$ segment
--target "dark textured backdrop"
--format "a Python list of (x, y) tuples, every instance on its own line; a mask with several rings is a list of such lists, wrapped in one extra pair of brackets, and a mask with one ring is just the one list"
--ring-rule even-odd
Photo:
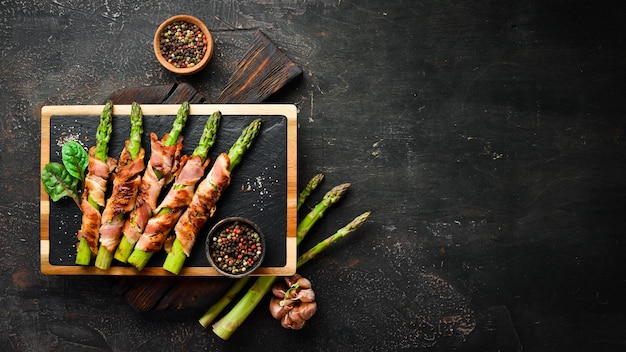
[[(152, 351), (209, 350), (372, 351), (404, 350), (515, 351), (620, 351), (625, 347), (625, 208), (626, 7), (622, 1), (344, 1), (340, 0), (282, 1), (66, 1), (6, 1), (0, 3), (0, 237), (0, 344), (10, 351)], [(304, 74), (269, 101), (294, 103), (299, 107), (298, 178), (301, 185), (318, 171), (327, 174), (321, 191), (312, 197), (308, 207), (335, 183), (352, 182), (350, 193), (315, 228), (306, 244), (311, 245), (366, 210), (374, 212), (369, 222), (353, 237), (300, 270), (314, 283), (320, 311), (302, 331), (285, 331), (260, 307), (230, 341), (222, 342), (192, 318), (171, 321), (146, 317), (134, 311), (122, 297), (111, 290), (111, 278), (42, 276), (39, 270), (39, 175), (40, 107), (45, 104), (100, 104), (113, 90), (179, 82), (190, 82), (210, 101), (215, 100), (258, 28), (262, 30), (302, 67)], [(196, 77), (176, 77), (162, 69), (152, 55), (152, 33), (163, 19), (178, 13), (190, 13), (204, 20), (215, 36), (216, 52), (210, 65)]]

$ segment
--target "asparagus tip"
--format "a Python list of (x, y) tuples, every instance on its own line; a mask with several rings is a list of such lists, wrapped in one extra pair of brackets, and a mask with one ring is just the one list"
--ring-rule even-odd
[(337, 201), (346, 193), (348, 189), (351, 185), (350, 183), (344, 183), (334, 187), (326, 194), (325, 198), (332, 202), (336, 202)]
[(320, 185), (324, 177), (324, 174), (318, 173), (311, 178), (307, 183), (303, 190), (298, 194), (297, 201), (297, 209), (299, 210), (314, 189), (315, 190)]
[(312, 188), (313, 189), (315, 188), (322, 182), (324, 178), (324, 174), (323, 173), (319, 173), (315, 175), (314, 175), (308, 183), (308, 187)]
[(367, 211), (360, 215), (355, 218), (348, 226), (357, 228), (361, 226), (369, 217), (371, 215), (371, 211)]

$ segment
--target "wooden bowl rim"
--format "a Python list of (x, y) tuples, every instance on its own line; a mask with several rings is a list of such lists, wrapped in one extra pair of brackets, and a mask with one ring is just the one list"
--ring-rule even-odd
[[(153, 48), (155, 56), (161, 65), (168, 70), (176, 74), (187, 75), (195, 73), (203, 69), (208, 63), (212, 57), (214, 46), (212, 35), (204, 23), (196, 17), (185, 14), (181, 14), (173, 16), (162, 22), (156, 31), (153, 42)], [(177, 68), (168, 62), (166, 60), (160, 52), (160, 34), (166, 26), (175, 21), (183, 21), (197, 25), (206, 36), (207, 38), (207, 50), (205, 55), (199, 63), (193, 67), (187, 68)]]

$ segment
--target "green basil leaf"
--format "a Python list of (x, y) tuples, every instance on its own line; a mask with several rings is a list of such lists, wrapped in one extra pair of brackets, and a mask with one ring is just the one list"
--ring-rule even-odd
[(54, 162), (51, 163), (47, 164), (42, 171), (41, 178), (44, 188), (51, 198), (55, 202), (66, 196), (73, 198), (78, 205), (78, 195), (77, 191), (78, 179), (72, 176), (62, 164)]
[(88, 165), (88, 154), (82, 146), (78, 142), (74, 141), (69, 141), (62, 145), (61, 155), (63, 163), (67, 171), (71, 175), (82, 182), (85, 177), (85, 171)]

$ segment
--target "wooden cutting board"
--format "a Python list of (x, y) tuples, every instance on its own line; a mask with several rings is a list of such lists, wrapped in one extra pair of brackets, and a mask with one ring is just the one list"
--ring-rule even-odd
[[(153, 317), (170, 319), (185, 318), (196, 318), (218, 299), (233, 282), (229, 279), (218, 277), (179, 277), (149, 276), (121, 276), (112, 283), (113, 291), (123, 295), (129, 304), (137, 310)], [(217, 101), (219, 103), (260, 103), (302, 73), (301, 69), (286, 56), (269, 38), (260, 31), (254, 34), (253, 42)], [(109, 97), (115, 104), (129, 104), (135, 101), (141, 104), (177, 104), (187, 101), (191, 103), (205, 103), (204, 96), (188, 84), (172, 84), (170, 85), (118, 90)]]
[[(188, 120), (182, 134), (184, 138), (183, 154), (192, 154), (208, 117), (215, 111), (221, 111), (222, 117), (215, 143), (209, 152), (209, 160), (215, 160), (220, 153), (228, 151), (246, 125), (258, 118), (262, 119), (261, 130), (250, 149), (246, 153), (242, 162), (232, 173), (229, 187), (220, 197), (215, 214), (201, 231), (189, 257), (179, 276), (220, 276), (210, 264), (204, 251), (204, 239), (209, 229), (218, 221), (226, 217), (236, 216), (250, 219), (260, 226), (265, 235), (266, 249), (265, 259), (254, 275), (268, 275), (283, 276), (295, 274), (296, 258), (296, 230), (297, 110), (293, 104), (191, 104)], [(114, 261), (109, 270), (101, 270), (93, 266), (80, 266), (73, 263), (72, 259), (76, 251), (76, 239), (74, 235), (80, 227), (80, 211), (74, 203), (68, 200), (63, 202), (51, 202), (42, 188), (41, 195), (41, 271), (45, 274), (70, 275), (172, 275), (161, 267), (166, 253), (162, 251), (155, 254), (142, 271), (137, 271), (131, 266)], [(91, 145), (103, 106), (99, 105), (67, 105), (63, 106), (43, 106), (41, 115), (42, 131), (41, 167), (51, 162), (62, 162), (59, 154), (59, 142), (70, 136)], [(149, 132), (161, 136), (168, 132), (179, 108), (180, 104), (141, 104), (144, 131), (142, 142), (146, 155), (150, 155)], [(109, 156), (119, 155), (130, 130), (130, 105), (118, 104), (113, 107), (113, 130), (109, 144)]]
[[(123, 295), (129, 304), (139, 311), (153, 317), (170, 319), (183, 318), (198, 318), (212, 304), (219, 299), (232, 283), (230, 279), (210, 277), (127, 277), (118, 278), (113, 285), (113, 290)], [(237, 101), (241, 103), (260, 103), (302, 73), (301, 69), (292, 61), (266, 36), (259, 30), (255, 35), (252, 43), (227, 84), (228, 89), (224, 89), (217, 101), (219, 103), (229, 103)], [(115, 91), (110, 98), (119, 104), (128, 104), (134, 101), (149, 103), (181, 103), (186, 100), (195, 103), (205, 103), (204, 97), (191, 86), (186, 84)], [(248, 83), (253, 75), (258, 83), (252, 86)], [(248, 77), (242, 76), (243, 71), (251, 72)], [(266, 58), (256, 53), (265, 52)]]

